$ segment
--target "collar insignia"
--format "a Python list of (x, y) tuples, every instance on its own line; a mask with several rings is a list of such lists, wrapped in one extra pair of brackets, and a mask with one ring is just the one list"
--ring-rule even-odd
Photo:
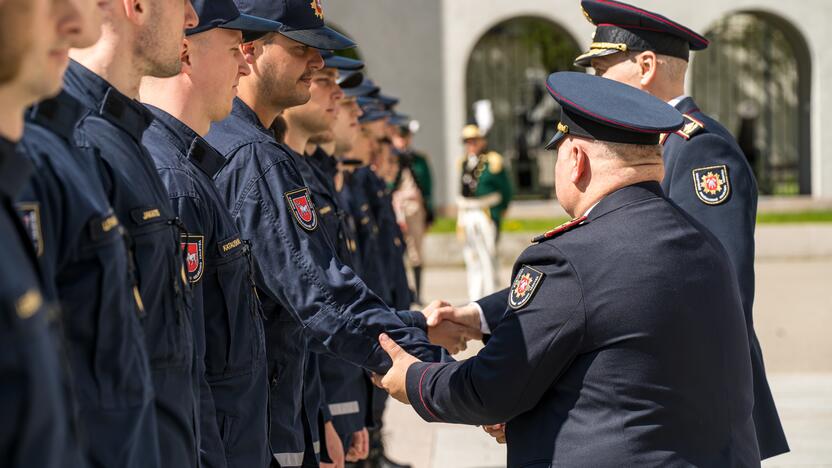
[(550, 239), (579, 225), (587, 220), (587, 216), (583, 216), (578, 218), (575, 218), (539, 236), (535, 237), (532, 241), (534, 243), (538, 243)]

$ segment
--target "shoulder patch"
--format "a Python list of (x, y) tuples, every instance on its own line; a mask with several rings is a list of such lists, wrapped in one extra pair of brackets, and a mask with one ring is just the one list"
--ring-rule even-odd
[(284, 194), (290, 209), (299, 225), (305, 230), (312, 231), (317, 228), (318, 222), (315, 208), (310, 195), (309, 189), (306, 187), (300, 189), (288, 192)]
[(521, 308), (527, 304), (533, 296), (545, 275), (541, 272), (527, 265), (523, 265), (516, 275), (511, 287), (509, 298), (509, 306), (516, 310)]
[(538, 243), (550, 239), (579, 225), (587, 220), (587, 216), (583, 216), (578, 218), (575, 218), (539, 236), (535, 237), (532, 241), (534, 243)]
[(40, 203), (36, 202), (17, 203), (17, 209), (24, 227), (32, 242), (37, 256), (41, 257), (44, 251), (44, 246), (41, 221)]
[(698, 198), (704, 203), (708, 205), (717, 205), (725, 202), (730, 194), (730, 181), (727, 167), (723, 165), (699, 168), (692, 170), (692, 175), (694, 186), (694, 190)]
[(181, 249), (185, 252), (187, 276), (190, 283), (194, 284), (200, 281), (204, 272), (204, 236), (200, 235), (186, 234), (181, 234)]
[(494, 174), (500, 173), (503, 169), (503, 157), (498, 153), (492, 151), (487, 154), (487, 161), (489, 165), (489, 171)]
[(698, 133), (705, 128), (704, 123), (688, 114), (682, 114), (686, 121), (682, 129), (676, 131), (675, 133), (680, 136), (686, 140), (688, 140), (693, 136)]

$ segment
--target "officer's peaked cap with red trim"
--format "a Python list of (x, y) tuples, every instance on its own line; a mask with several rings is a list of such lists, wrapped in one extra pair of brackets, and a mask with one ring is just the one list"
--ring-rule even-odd
[(546, 149), (555, 148), (561, 140), (570, 135), (588, 139), (619, 143), (646, 145), (658, 144), (661, 134), (675, 131), (683, 127), (685, 119), (676, 109), (652, 95), (625, 84), (601, 77), (578, 72), (557, 72), (547, 78), (547, 87), (550, 94), (561, 106), (561, 116), (557, 134), (547, 145)]

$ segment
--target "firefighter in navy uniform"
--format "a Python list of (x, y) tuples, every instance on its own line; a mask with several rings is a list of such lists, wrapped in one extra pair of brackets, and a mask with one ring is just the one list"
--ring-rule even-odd
[[(143, 136), (143, 141), (168, 192), (170, 207), (184, 225), (181, 242), (193, 295), (193, 321), (200, 390), (201, 463), (207, 467), (267, 466), (271, 458), (268, 442), (268, 388), (262, 315), (254, 287), (254, 269), (248, 240), (242, 237), (212, 179), (225, 162), (224, 158), (202, 138), (213, 122), (228, 116), (235, 93), (232, 85), (250, 71), (241, 52), (235, 48), (244, 38), (253, 39), (280, 25), (274, 22), (240, 13), (232, 0), (199, 0), (193, 2), (201, 23), (186, 32), (187, 51), (182, 72), (169, 79), (144, 78), (140, 95), (155, 118)], [(182, 112), (198, 109), (203, 112)]]
[[(142, 75), (168, 76), (181, 68), (179, 53), (185, 29), (196, 26), (196, 17), (190, 2), (157, 3), (128, 17), (122, 4), (115, 4), (104, 12), (103, 38), (91, 48), (75, 51), (64, 79), (64, 90), (83, 105), (84, 110), (74, 128), (74, 145), (99, 156), (104, 187), (116, 216), (129, 236), (139, 288), (145, 311), (143, 325), (154, 390), (161, 466), (196, 466), (199, 458), (198, 395), (189, 286), (180, 245), (182, 224), (171, 209), (167, 192), (140, 138), (153, 120), (152, 114), (132, 97), (124, 93), (137, 94)], [(165, 25), (145, 20), (140, 28), (132, 23), (137, 15), (157, 15)], [(152, 36), (143, 28), (155, 28)]]
[(565, 72), (552, 74), (546, 81), (551, 95), (563, 106), (558, 131), (547, 147), (557, 149), (555, 176), (558, 200), (575, 220), (535, 238), (515, 263), (506, 309), (483, 350), (475, 357), (456, 363), (421, 363), (383, 336), (380, 341), (395, 363), (380, 383), (401, 401), (409, 402), (425, 421), (485, 425), (505, 422), (504, 434), (508, 447), (508, 467), (595, 466), (761, 466), (752, 417), (753, 397), (749, 350), (737, 281), (721, 243), (664, 195), (659, 183), (663, 173), (659, 134), (682, 128), (684, 117), (663, 101), (621, 83), (583, 73)]
[[(321, 68), (324, 62), (316, 49), (340, 49), (354, 46), (351, 41), (325, 26), (320, 2), (293, 0), (278, 3), (259, 0), (252, 2), (236, 2), (242, 12), (279, 21), (283, 26), (259, 40), (243, 45), (243, 50), (257, 62), (252, 74), (240, 80), (239, 97), (235, 99), (230, 117), (213, 125), (207, 139), (228, 161), (213, 178), (243, 236), (251, 240), (257, 267), (255, 278), (266, 319), (266, 349), (273, 396), (289, 395), (291, 401), (271, 400), (272, 430), (278, 424), (297, 428), (307, 416), (299, 411), (280, 411), (288, 405), (296, 409), (302, 405), (305, 362), (294, 358), (304, 356), (308, 338), (314, 340), (334, 354), (357, 365), (382, 373), (390, 359), (375, 346), (375, 337), (385, 329), (403, 338), (413, 350), (431, 360), (443, 359), (442, 350), (427, 343), (424, 318), (408, 312), (395, 313), (372, 293), (349, 268), (339, 261), (327, 236), (323, 233), (310, 191), (287, 148), (277, 142), (268, 127), (281, 111), (309, 101), (309, 86), (300, 78)], [(274, 453), (275, 461), (284, 467), (301, 466), (312, 448), (312, 440), (296, 432), (292, 451)], [(287, 89), (274, 89), (273, 76), (263, 79), (261, 64), (288, 66), (292, 71), (278, 76)], [(301, 348), (289, 354), (283, 353), (288, 344)], [(273, 445), (289, 446), (285, 441), (272, 438)]]
[[(732, 134), (718, 122), (703, 113), (691, 97), (684, 95), (685, 73), (690, 52), (705, 49), (709, 44), (707, 39), (682, 25), (655, 13), (612, 0), (586, 0), (581, 3), (586, 16), (597, 28), (590, 50), (576, 59), (576, 65), (595, 67), (597, 74), (638, 87), (668, 102), (684, 115), (686, 126), (663, 137), (665, 172), (662, 187), (668, 197), (713, 233), (724, 245), (737, 276), (748, 332), (754, 381), (755, 406), (754, 415), (761, 458), (765, 459), (790, 451), (766, 377), (762, 353), (753, 325), (755, 231), (758, 191), (752, 169)], [(630, 73), (640, 68), (642, 73)]]

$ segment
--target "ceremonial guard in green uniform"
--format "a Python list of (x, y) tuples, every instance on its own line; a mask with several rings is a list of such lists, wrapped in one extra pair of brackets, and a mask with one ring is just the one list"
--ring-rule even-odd
[(463, 253), (467, 270), (469, 295), (473, 300), (496, 290), (497, 259), (496, 246), (501, 222), (512, 196), (512, 187), (506, 171), (503, 157), (496, 152), (488, 151), (485, 136), (476, 125), (468, 125), (463, 129), (462, 138), (465, 145), (466, 153), (459, 161), (461, 176), (461, 192), (457, 201), (458, 210), (457, 233), (464, 241)]

